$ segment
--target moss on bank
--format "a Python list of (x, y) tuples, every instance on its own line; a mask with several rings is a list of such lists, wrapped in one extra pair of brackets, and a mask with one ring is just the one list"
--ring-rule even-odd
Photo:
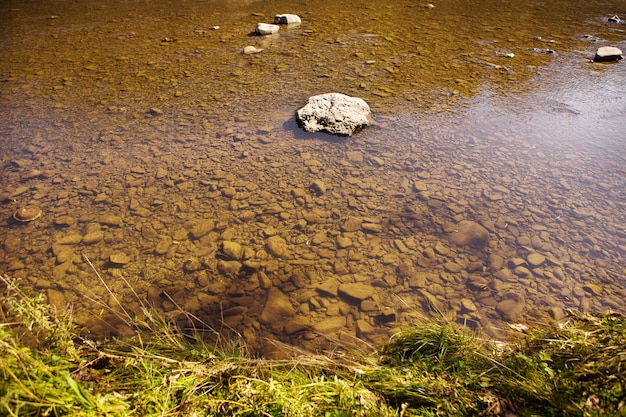
[(3, 322), (0, 326), (0, 415), (19, 416), (301, 416), (431, 416), (439, 415), (606, 416), (626, 414), (626, 318), (616, 314), (572, 314), (556, 327), (532, 329), (515, 342), (504, 344), (483, 340), (478, 335), (445, 320), (429, 320), (410, 328), (402, 329), (375, 353), (349, 353), (338, 356), (301, 355), (291, 360), (271, 360), (252, 358), (237, 346), (215, 349), (196, 339), (191, 340), (148, 312), (134, 338), (97, 342), (80, 338), (73, 327), (70, 314), (53, 315), (42, 297), (27, 297), (12, 280), (4, 277)]

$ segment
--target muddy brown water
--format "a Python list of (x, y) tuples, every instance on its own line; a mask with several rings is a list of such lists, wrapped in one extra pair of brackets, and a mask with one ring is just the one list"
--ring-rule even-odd
[[(433, 311), (497, 337), (506, 337), (510, 324), (544, 322), (561, 318), (568, 309), (625, 312), (626, 191), (626, 63), (596, 64), (589, 62), (599, 45), (626, 48), (625, 24), (608, 22), (607, 17), (626, 12), (623, 1), (540, 1), (349, 1), (35, 1), (0, 3), (0, 96), (0, 273), (22, 280), (59, 309), (72, 308), (83, 333), (98, 336), (130, 334), (124, 317), (139, 315), (146, 305), (184, 327), (206, 323), (218, 332), (242, 336), (253, 349), (276, 355), (274, 340), (311, 350), (359, 340), (375, 345), (386, 339), (394, 322), (409, 323)], [(309, 96), (334, 91), (361, 97), (371, 105), (375, 122), (349, 139), (305, 133), (296, 126), (293, 115)], [(271, 22), (276, 13), (297, 13), (303, 22), (268, 37), (250, 36), (257, 22)], [(41, 216), (27, 223), (13, 220), (13, 212), (27, 205), (41, 208)], [(468, 228), (481, 236), (464, 242), (458, 239)], [(241, 54), (248, 45), (264, 50), (254, 55)]]

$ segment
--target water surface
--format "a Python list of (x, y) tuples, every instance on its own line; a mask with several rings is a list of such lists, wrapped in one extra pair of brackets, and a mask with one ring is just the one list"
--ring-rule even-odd
[[(608, 24), (607, 17), (625, 12), (623, 2), (521, 2), (445, 0), (440, 2), (392, 1), (242, 1), (4, 2), (0, 11), (1, 142), (0, 271), (46, 293), (51, 304), (61, 309), (71, 306), (86, 335), (128, 334), (125, 315), (141, 314), (142, 305), (155, 308), (183, 327), (205, 323), (220, 332), (242, 335), (252, 347), (271, 354), (275, 339), (313, 350), (339, 341), (378, 343), (386, 337), (392, 322), (412, 323), (420, 314), (440, 314), (502, 338), (511, 324), (560, 319), (567, 309), (623, 311), (626, 197), (624, 63), (596, 64), (589, 62), (598, 46), (626, 47), (623, 24)], [(361, 97), (371, 105), (376, 123), (348, 139), (302, 132), (295, 124), (294, 113), (311, 95), (335, 91)], [(269, 37), (250, 36), (257, 22), (270, 22), (276, 13), (297, 13), (304, 22)], [(490, 234), (486, 245), (455, 245), (450, 238), (464, 220), (483, 226)], [(13, 211), (26, 205), (40, 206), (43, 216), (26, 224), (12, 220)], [(264, 50), (255, 56), (240, 53), (248, 44)]]

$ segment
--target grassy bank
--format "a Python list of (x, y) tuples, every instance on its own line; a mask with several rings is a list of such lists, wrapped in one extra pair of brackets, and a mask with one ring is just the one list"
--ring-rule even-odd
[(353, 416), (517, 415), (522, 416), (605, 416), (626, 414), (626, 319), (620, 315), (573, 314), (556, 328), (532, 329), (513, 343), (504, 344), (483, 340), (479, 336), (444, 320), (427, 320), (422, 324), (403, 329), (376, 352), (335, 355), (301, 355), (291, 360), (267, 360), (252, 357), (236, 344), (216, 349), (192, 337), (185, 336), (147, 311), (134, 338), (96, 343), (79, 337), (73, 326), (70, 313), (53, 315), (42, 297), (27, 296), (12, 280), (4, 277), (0, 337), (0, 415), (22, 416)]

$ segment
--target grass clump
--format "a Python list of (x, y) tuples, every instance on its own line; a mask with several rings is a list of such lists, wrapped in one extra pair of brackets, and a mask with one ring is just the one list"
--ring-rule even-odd
[(518, 415), (523, 416), (610, 416), (626, 414), (626, 319), (619, 314), (572, 314), (566, 322), (556, 328), (532, 330), (512, 343), (503, 344), (481, 339), (479, 335), (446, 320), (430, 320), (401, 330), (376, 352), (346, 354), (340, 357), (306, 354), (287, 360), (272, 360), (251, 357), (241, 346), (234, 344), (217, 349), (202, 342), (202, 338), (185, 335), (147, 310), (134, 337), (97, 343), (79, 337), (68, 313), (55, 315), (40, 296), (28, 296), (11, 280), (4, 276), (3, 322), (0, 326), (0, 415), (19, 416), (319, 416), (327, 417), (358, 416)]
[(0, 327), (0, 415), (19, 416), (250, 416), (387, 416), (397, 415), (380, 396), (365, 387), (347, 362), (339, 362), (326, 356), (308, 355), (292, 360), (268, 360), (251, 357), (236, 343), (218, 350), (206, 345), (199, 336), (189, 337), (146, 310), (144, 320), (136, 322), (138, 330), (136, 336), (128, 339), (97, 342), (80, 338), (72, 325), (70, 314), (55, 315), (40, 296), (31, 297), (22, 292), (15, 281), (1, 276), (7, 294), (3, 300), (4, 322)]
[(423, 324), (400, 332), (381, 348), (379, 365), (365, 376), (367, 386), (387, 398), (389, 404), (404, 405), (408, 415), (432, 416), (439, 415), (487, 415), (558, 416), (626, 416), (626, 318), (618, 314), (586, 314), (571, 312), (568, 320), (554, 328), (537, 328), (512, 343), (505, 344), (482, 340), (478, 334), (469, 332), (446, 321), (429, 321)]

